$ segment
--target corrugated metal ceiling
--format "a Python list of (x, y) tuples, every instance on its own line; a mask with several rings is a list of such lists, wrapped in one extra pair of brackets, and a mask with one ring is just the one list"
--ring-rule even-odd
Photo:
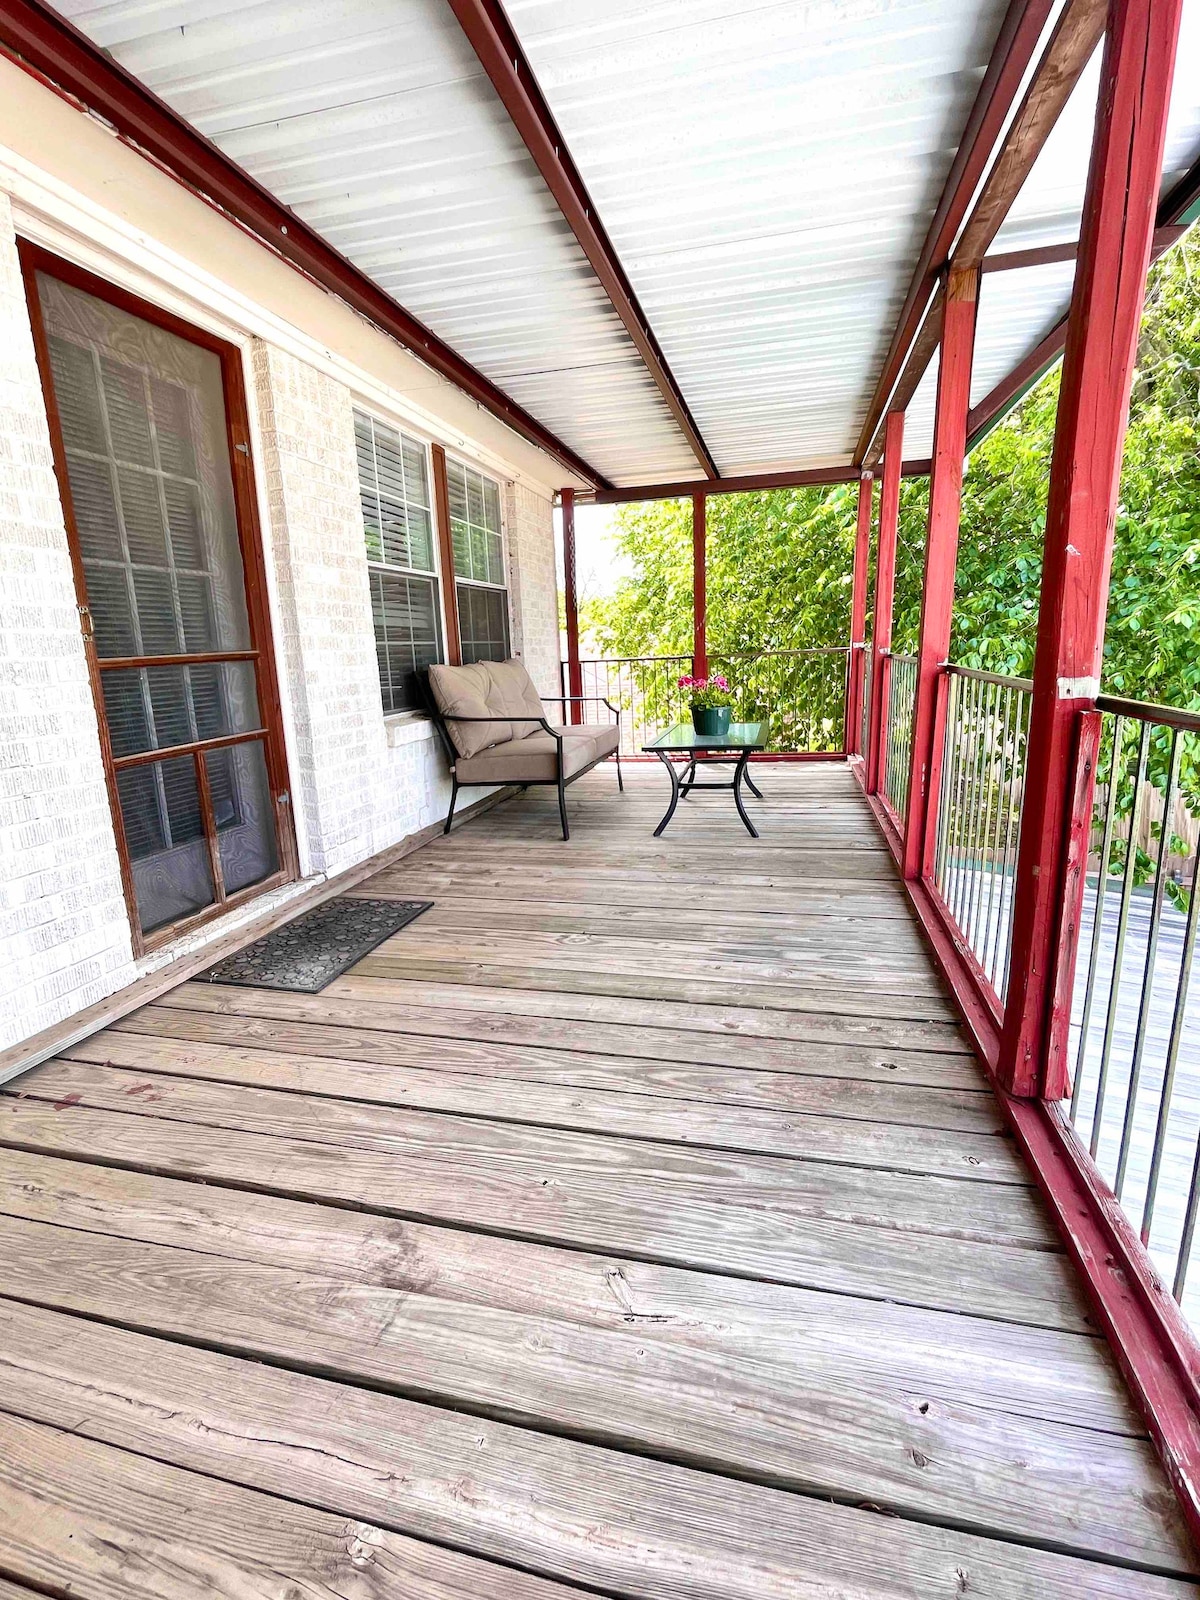
[[(671, 368), (723, 474), (847, 462), (917, 256), (1007, 3), (1000, 0), (783, 0), (509, 0), (507, 11)], [(623, 484), (699, 476), (697, 463), (443, 0), (123, 0), (104, 6), (65, 0), (63, 12), (375, 280), (606, 475)], [(1094, 69), (1081, 83), (993, 248), (1074, 239), (1085, 178), (1096, 82)], [(1070, 266), (988, 275), (981, 302), (974, 395), (977, 401), (1061, 315), (1070, 292)], [(1187, 0), (1168, 151), (1168, 180), (1200, 149), (1200, 0)], [(908, 453), (927, 454), (933, 413), (931, 377), (910, 408)]]

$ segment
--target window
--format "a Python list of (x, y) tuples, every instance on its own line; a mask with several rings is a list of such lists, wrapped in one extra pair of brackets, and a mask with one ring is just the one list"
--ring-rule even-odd
[(414, 678), (416, 672), (444, 659), (437, 577), (437, 563), (426, 452), (424, 446), (366, 414), (354, 412), (360, 490), (383, 705), (387, 714), (412, 709), (421, 705)]
[(508, 606), (498, 484), (477, 472), (454, 461), (447, 461), (447, 482), (456, 582), (456, 595), (463, 663), (506, 659), (510, 653)]
[(246, 531), (247, 511), (231, 469), (228, 400), (240, 400), (235, 352), (153, 311), (31, 248), (23, 248), (58, 458), (64, 467), (70, 541), (90, 615), (105, 763), (112, 782), (118, 845), (138, 953), (169, 936), (177, 923), (214, 914), (231, 898), (290, 872), (276, 796), (287, 786), (277, 723), (263, 710), (260, 683), (274, 679), (268, 639), (262, 619), (260, 551)]

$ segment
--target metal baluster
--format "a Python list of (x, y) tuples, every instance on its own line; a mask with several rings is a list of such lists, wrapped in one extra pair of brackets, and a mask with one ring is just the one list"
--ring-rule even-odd
[(967, 707), (971, 692), (971, 680), (955, 678), (954, 749), (955, 771), (955, 786), (953, 798), (954, 814), (948, 849), (945, 887), (942, 895), (953, 916), (953, 906), (958, 896), (962, 879), (962, 857), (965, 835), (966, 798), (969, 766), (967, 761), (964, 735)]
[(942, 888), (947, 835), (950, 827), (950, 798), (952, 793), (954, 768), (954, 742), (952, 736), (957, 679), (951, 674), (947, 683), (945, 725), (943, 735), (942, 768), (942, 780), (938, 805), (937, 828), (934, 857), (934, 881), (938, 888)]
[(960, 916), (966, 884), (964, 867), (969, 829), (969, 813), (972, 767), (968, 730), (970, 724), (971, 708), (977, 686), (973, 679), (964, 679), (959, 708), (958, 726), (956, 731), (960, 770), (960, 784), (957, 802), (957, 828), (955, 844), (954, 873), (948, 905), (955, 924), (960, 926)]
[(970, 894), (964, 931), (969, 946), (973, 952), (978, 903), (982, 893), (982, 834), (985, 821), (989, 762), (990, 702), (991, 685), (985, 683), (980, 685), (980, 705), (977, 735), (976, 756), (978, 777), (975, 804), (972, 815), (972, 857), (975, 863), (970, 876)]
[(996, 954), (999, 943), (999, 930), (1002, 911), (1002, 887), (1000, 906), (996, 902), (997, 885), (1000, 880), (1000, 847), (1001, 825), (1011, 804), (1011, 772), (1009, 764), (1009, 739), (1012, 698), (1011, 690), (1006, 684), (998, 693), (999, 713), (999, 733), (998, 752), (999, 774), (996, 804), (989, 849), (989, 874), (984, 939), (979, 955), (980, 964), (994, 987)]
[(971, 864), (971, 849), (977, 785), (977, 735), (980, 688), (978, 680), (971, 679), (963, 728), (963, 737), (967, 774), (964, 798), (963, 846), (960, 856), (960, 869), (956, 903), (952, 909), (955, 923), (959, 929), (963, 928), (969, 903), (972, 877)]
[(1173, 811), (1178, 773), (1179, 737), (1177, 729), (1171, 733), (1167, 783), (1164, 796), (1163, 820), (1160, 832), (1137, 1023), (1115, 1187), (1116, 1195), (1121, 1198), (1127, 1173), (1142, 1066), (1149, 1023), (1165, 888), (1165, 870), (1170, 834), (1170, 818)]
[[(1143, 1242), (1148, 1241), (1155, 1205), (1167, 1124), (1174, 1088), (1180, 1048), (1184, 1030), (1190, 983), (1200, 915), (1200, 875), (1196, 870), (1200, 860), (1200, 854), (1194, 859), (1192, 884), (1168, 1047), (1157, 1129), (1141, 1228)], [(1182, 1283), (1177, 1273), (1175, 1297), (1179, 1299)]]
[(1091, 1155), (1095, 1158), (1100, 1138), (1115, 1032), (1125, 944), (1136, 862), (1136, 833), (1149, 739), (1149, 724), (1143, 722), (1140, 727), (1136, 768), (1116, 939), (1106, 1018), (1105, 1035), (1097, 1087), (1096, 1107), (1089, 1147)]
[(1088, 969), (1070, 1108), (1070, 1120), (1075, 1124), (1085, 1075), (1086, 1056), (1097, 975), (1116, 803), (1118, 757), (1124, 732), (1124, 720), (1118, 716), (1113, 723), (1113, 738), (1109, 780), (1107, 786)]
[(972, 903), (970, 927), (968, 931), (968, 945), (978, 959), (980, 943), (979, 925), (983, 907), (988, 869), (986, 846), (995, 795), (995, 774), (994, 741), (996, 694), (994, 685), (989, 683), (984, 687), (984, 713), (981, 760), (984, 789), (976, 829), (976, 841), (979, 864)]
[(1015, 889), (1015, 863), (1018, 855), (1023, 811), (1023, 795), (1028, 753), (1028, 734), (1032, 708), (1032, 695), (1023, 690), (1018, 704), (1017, 731), (1014, 752), (1014, 791), (1019, 771), (1022, 794), (1022, 804), (1012, 806), (1009, 829), (1006, 839), (1005, 865), (1004, 872), (1006, 885), (1010, 885), (1005, 916), (1003, 978), (999, 992), (1002, 997), (1006, 993), (1011, 961), (1013, 920)]

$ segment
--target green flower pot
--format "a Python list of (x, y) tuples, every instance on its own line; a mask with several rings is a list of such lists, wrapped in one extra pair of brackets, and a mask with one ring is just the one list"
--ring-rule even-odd
[(728, 733), (731, 721), (731, 708), (727, 706), (701, 708), (693, 707), (691, 713), (694, 730), (699, 736), (720, 737)]

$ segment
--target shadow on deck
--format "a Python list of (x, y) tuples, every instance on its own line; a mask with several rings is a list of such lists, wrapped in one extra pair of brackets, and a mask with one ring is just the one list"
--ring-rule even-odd
[(22, 1078), (0, 1096), (0, 1575), (0, 1594), (243, 1596), (564, 1597), (583, 1588), (646, 1600), (780, 1595), (1142, 1597), (1190, 1594), (1195, 1566), (1172, 1497), (922, 946), (865, 803), (841, 764), (759, 766), (761, 841), (747, 838), (725, 794), (686, 801), (662, 841), (650, 837), (666, 797), (658, 769), (629, 769), (624, 797), (603, 767), (571, 791), (572, 841), (558, 839), (550, 791), (521, 795), (363, 883), (355, 893), (433, 899), (435, 907), (317, 997), (187, 983)]

